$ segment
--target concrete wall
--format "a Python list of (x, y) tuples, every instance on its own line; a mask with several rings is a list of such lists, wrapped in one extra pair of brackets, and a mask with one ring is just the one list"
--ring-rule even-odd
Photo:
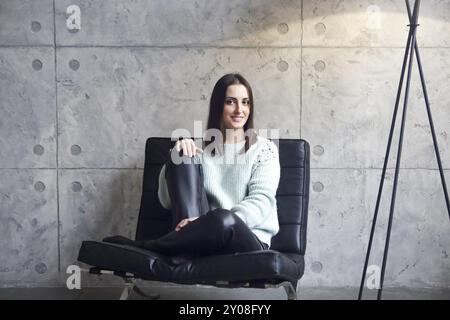
[[(80, 241), (119, 233), (133, 237), (139, 208), (145, 140), (151, 136), (169, 136), (174, 129), (183, 127), (193, 131), (193, 120), (206, 121), (209, 97), (215, 82), (225, 73), (238, 71), (248, 78), (254, 89), (256, 108), (255, 118), (258, 128), (280, 128), (281, 138), (304, 138), (311, 143), (311, 192), (305, 276), (300, 283), (306, 286), (358, 286), (360, 279), (381, 172), (406, 39), (408, 22), (404, 2), (400, 0), (320, 0), (177, 1), (149, 0), (124, 1), (116, 0), (0, 0), (0, 263), (0, 286), (42, 286), (64, 285), (67, 265), (75, 263)], [(385, 286), (450, 287), (450, 226), (433, 151), (418, 74), (414, 68), (396, 206)], [(423, 1), (418, 38), (446, 177), (449, 182), (450, 76), (450, 1)], [(371, 262), (380, 266), (393, 172), (389, 170)], [(81, 30), (68, 30), (66, 8), (74, 4), (81, 8)]]

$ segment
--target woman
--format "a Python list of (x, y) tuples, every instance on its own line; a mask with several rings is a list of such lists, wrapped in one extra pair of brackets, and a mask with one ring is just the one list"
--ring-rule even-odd
[[(121, 236), (108, 237), (102, 241), (131, 245), (170, 255), (185, 254), (204, 255), (267, 250), (270, 246), (271, 239), (279, 230), (276, 200), (275, 196), (280, 177), (280, 167), (278, 150), (275, 144), (266, 138), (256, 135), (253, 130), (253, 121), (254, 107), (252, 90), (246, 79), (238, 74), (227, 74), (218, 80), (213, 90), (210, 102), (208, 123), (204, 150), (197, 147), (192, 139), (182, 139), (177, 141), (168, 162), (162, 167), (159, 178), (158, 196), (162, 206), (171, 211), (175, 229), (159, 239), (134, 241)], [(212, 143), (207, 136), (211, 131), (220, 133)], [(174, 163), (175, 156), (181, 157), (183, 161)]]

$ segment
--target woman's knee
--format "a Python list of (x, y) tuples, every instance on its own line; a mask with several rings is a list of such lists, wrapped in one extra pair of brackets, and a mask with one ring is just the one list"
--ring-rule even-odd
[(218, 208), (208, 212), (210, 219), (224, 229), (235, 227), (237, 225), (244, 222), (233, 212), (229, 210), (225, 209)]
[(170, 150), (169, 155), (168, 163), (172, 165), (187, 164), (192, 164), (192, 165), (201, 163), (200, 159), (201, 158), (197, 155), (190, 157), (187, 155), (182, 154), (182, 152), (179, 152), (173, 149)]

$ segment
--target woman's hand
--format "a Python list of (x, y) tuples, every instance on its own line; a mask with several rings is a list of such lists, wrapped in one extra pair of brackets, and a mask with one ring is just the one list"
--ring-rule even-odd
[(202, 153), (203, 151), (201, 148), (197, 147), (192, 139), (183, 139), (176, 142), (175, 147), (178, 152), (182, 149), (183, 151), (183, 155), (186, 155), (190, 157), (194, 156), (198, 153), (196, 152)]
[(180, 229), (184, 227), (188, 224), (193, 221), (197, 219), (199, 217), (195, 217), (191, 218), (188, 218), (181, 220), (178, 224), (175, 229), (175, 231), (177, 231), (182, 230)]

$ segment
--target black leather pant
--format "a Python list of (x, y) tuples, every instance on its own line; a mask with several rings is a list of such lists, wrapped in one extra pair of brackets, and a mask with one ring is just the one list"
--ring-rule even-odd
[(133, 245), (153, 251), (170, 255), (189, 254), (200, 255), (225, 254), (239, 252), (245, 252), (268, 249), (268, 245), (260, 241), (240, 218), (230, 210), (218, 208), (210, 211), (206, 193), (203, 187), (203, 176), (201, 164), (193, 157), (183, 156), (183, 164), (174, 164), (170, 159), (166, 165), (166, 178), (171, 204), (171, 210), (173, 221), (173, 229), (183, 219), (193, 217), (199, 217), (178, 231), (174, 230), (156, 240), (142, 240), (134, 241), (120, 236), (104, 238), (104, 241)]

